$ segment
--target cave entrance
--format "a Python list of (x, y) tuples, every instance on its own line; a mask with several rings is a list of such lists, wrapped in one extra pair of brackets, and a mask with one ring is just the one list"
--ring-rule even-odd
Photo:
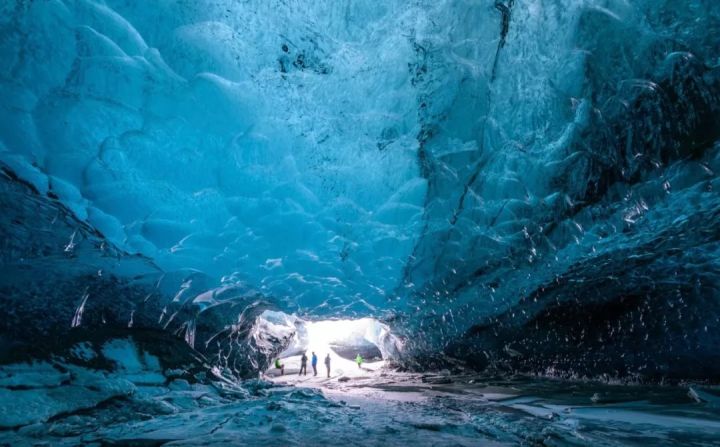
[[(393, 334), (388, 326), (373, 318), (317, 320), (307, 320), (280, 312), (266, 311), (259, 318), (258, 330), (264, 332), (264, 339), (268, 339), (267, 335), (272, 335), (275, 340), (281, 340), (287, 347), (277, 356), (285, 366), (285, 375), (297, 374), (300, 368), (300, 360), (304, 351), (308, 357), (308, 376), (312, 376), (313, 372), (310, 360), (313, 352), (318, 356), (318, 377), (327, 378), (324, 360), (329, 353), (331, 360), (331, 377), (360, 375), (381, 369), (387, 361), (397, 357), (402, 347), (401, 341)], [(272, 364), (265, 374), (275, 377), (280, 374)], [(358, 368), (355, 360), (358, 353), (363, 359), (362, 368)]]

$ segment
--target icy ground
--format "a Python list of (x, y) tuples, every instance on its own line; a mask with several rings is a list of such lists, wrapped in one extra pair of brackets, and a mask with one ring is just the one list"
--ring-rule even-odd
[(284, 375), (280, 375), (279, 370), (273, 367), (264, 373), (266, 377), (276, 383), (315, 387), (316, 386), (322, 386), (333, 381), (365, 378), (377, 375), (385, 368), (386, 361), (379, 361), (364, 363), (359, 369), (355, 362), (336, 356), (332, 356), (330, 379), (327, 378), (327, 372), (324, 362), (324, 357), (319, 355), (317, 369), (317, 376), (314, 376), (312, 367), (308, 358), (307, 370), (307, 374), (300, 375), (300, 356), (294, 356), (280, 360), (284, 367)]
[[(551, 446), (681, 445), (704, 446), (717, 445), (720, 432), (720, 389), (707, 387), (622, 385), (561, 381), (524, 377), (502, 378), (475, 375), (427, 374), (423, 375), (399, 372), (379, 362), (340, 371), (345, 365), (339, 360), (331, 378), (297, 375), (297, 358), (284, 359), (288, 368), (281, 378), (272, 370), (261, 379), (234, 384), (218, 375), (186, 369), (162, 369), (155, 357), (125, 338), (109, 340), (98, 348), (85, 343), (72, 350), (74, 358), (40, 363), (5, 365), (0, 371), (0, 445), (24, 446), (37, 445), (131, 445), (154, 446), (302, 445), (306, 444), (383, 446), (387, 445), (444, 446), (542, 445)], [(78, 365), (79, 361), (115, 364), (111, 369)]]

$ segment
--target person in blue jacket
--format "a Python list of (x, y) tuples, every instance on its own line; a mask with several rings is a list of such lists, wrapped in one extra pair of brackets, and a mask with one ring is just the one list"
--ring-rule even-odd
[(316, 352), (312, 352), (311, 363), (314, 372), (314, 376), (317, 376), (317, 365), (318, 359), (316, 354), (314, 353)]

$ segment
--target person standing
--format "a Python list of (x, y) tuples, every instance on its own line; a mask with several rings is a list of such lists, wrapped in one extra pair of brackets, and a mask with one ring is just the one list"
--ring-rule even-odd
[(317, 376), (317, 363), (318, 359), (316, 354), (314, 353), (316, 352), (312, 352), (311, 363), (314, 372), (314, 376)]
[(307, 375), (307, 357), (305, 352), (303, 352), (301, 359), (301, 366), (300, 371), (298, 375), (302, 375), (304, 372), (304, 375)]
[(284, 364), (281, 363), (279, 357), (275, 362), (275, 367), (276, 369), (280, 369), (280, 375), (284, 375)]
[(330, 354), (328, 353), (325, 359), (325, 363), (327, 370), (327, 377), (330, 378), (330, 369), (331, 371), (330, 362), (331, 364)]
[(355, 360), (357, 364), (359, 369), (361, 369), (361, 366), (363, 362), (363, 360), (362, 356), (358, 353)]

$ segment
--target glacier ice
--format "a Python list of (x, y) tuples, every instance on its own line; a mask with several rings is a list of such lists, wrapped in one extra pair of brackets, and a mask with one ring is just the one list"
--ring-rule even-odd
[[(275, 348), (279, 357), (297, 356), (305, 352), (321, 352), (323, 357), (331, 351), (352, 361), (358, 353), (372, 353), (363, 357), (375, 356), (381, 359), (398, 359), (402, 350), (402, 341), (392, 334), (391, 329), (386, 325), (372, 318), (365, 318), (353, 320), (336, 320), (308, 321), (282, 312), (265, 311), (255, 320), (253, 340), (265, 345), (265, 351), (270, 352)], [(279, 352), (277, 346), (284, 346)]]
[(404, 340), (400, 363), (419, 368), (446, 366), (449, 358), (471, 367), (577, 375), (640, 376), (646, 378), (720, 378), (719, 246), (720, 94), (720, 4), (704, 0), (367, 1), (248, 1), (10, 0), (0, 5), (0, 112), (1, 294), (7, 314), (0, 323), (1, 354), (11, 360), (28, 347), (47, 354), (70, 337), (104, 340), (108, 334), (160, 329), (183, 340), (215, 366), (245, 377), (265, 368), (271, 356), (287, 346), (256, 337), (257, 317), (270, 310), (310, 320), (378, 318)]

